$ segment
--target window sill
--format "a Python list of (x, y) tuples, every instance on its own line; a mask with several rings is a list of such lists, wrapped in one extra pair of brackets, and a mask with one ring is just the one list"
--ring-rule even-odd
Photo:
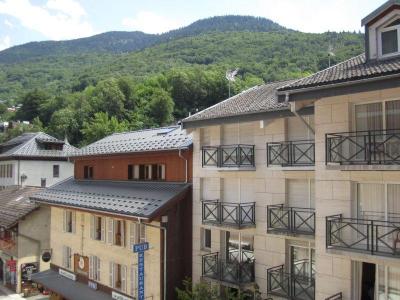
[(399, 171), (400, 169), (400, 165), (349, 165), (331, 164), (327, 164), (326, 167), (327, 170), (331, 170), (350, 171)]
[(267, 168), (271, 170), (288, 171), (313, 171), (315, 170), (315, 166), (286, 166), (268, 166)]
[(210, 170), (212, 170), (220, 172), (230, 172), (235, 171), (233, 172), (242, 171), (256, 171), (256, 167), (210, 167), (204, 166), (203, 169)]

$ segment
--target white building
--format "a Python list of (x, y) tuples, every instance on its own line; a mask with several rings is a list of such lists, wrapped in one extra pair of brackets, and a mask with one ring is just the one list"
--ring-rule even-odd
[(60, 181), (73, 176), (73, 164), (69, 161), (68, 156), (77, 150), (67, 142), (62, 141), (42, 132), (36, 133), (25, 133), (0, 145), (0, 187), (4, 188), (10, 186), (30, 186), (43, 187), (50, 186)]

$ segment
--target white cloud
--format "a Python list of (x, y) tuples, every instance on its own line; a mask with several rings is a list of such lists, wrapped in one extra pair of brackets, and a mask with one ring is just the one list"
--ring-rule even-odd
[(83, 7), (75, 0), (48, 0), (44, 6), (34, 5), (28, 0), (0, 0), (0, 14), (8, 15), (18, 19), (22, 26), (40, 33), (48, 38), (58, 40), (75, 38), (93, 35), (94, 31), (90, 23), (84, 19), (86, 13)]
[(6, 37), (0, 38), (0, 51), (1, 51), (10, 47), (11, 45), (11, 40), (9, 36), (4, 36)]
[(180, 20), (171, 19), (164, 16), (159, 15), (153, 12), (147, 11), (142, 11), (137, 13), (135, 17), (131, 18), (124, 18), (121, 23), (129, 30), (133, 30), (142, 31), (148, 33), (161, 33), (166, 32), (172, 29), (177, 29), (185, 24)]
[(10, 21), (7, 19), (5, 19), (4, 22), (5, 25), (10, 28), (14, 28), (14, 24)]

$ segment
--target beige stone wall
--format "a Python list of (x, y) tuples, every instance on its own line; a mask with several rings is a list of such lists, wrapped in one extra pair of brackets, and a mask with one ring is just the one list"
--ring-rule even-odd
[(362, 261), (385, 265), (400, 266), (400, 260), (349, 252), (326, 250), (325, 243), (325, 217), (331, 215), (342, 213), (346, 217), (350, 217), (352, 213), (352, 208), (356, 200), (352, 195), (352, 188), (356, 182), (370, 182), (383, 183), (387, 182), (400, 183), (400, 171), (382, 171), (380, 167), (371, 167), (368, 171), (356, 170), (347, 171), (333, 170), (325, 165), (325, 134), (329, 133), (350, 131), (354, 130), (353, 112), (354, 104), (359, 103), (399, 99), (400, 89), (389, 89), (385, 90), (341, 96), (337, 96), (321, 99), (315, 102), (316, 153), (316, 210), (317, 216), (316, 247), (317, 251), (316, 260), (317, 275), (316, 280), (316, 299), (323, 299), (338, 292), (343, 292), (345, 299), (352, 300), (352, 274), (351, 261)]
[[(314, 179), (314, 173), (311, 169), (299, 168), (289, 170), (278, 167), (267, 167), (266, 142), (276, 142), (285, 141), (287, 137), (287, 119), (281, 119), (269, 120), (219, 126), (214, 126), (196, 129), (193, 133), (194, 141), (193, 176), (193, 279), (196, 283), (201, 279), (202, 265), (202, 255), (211, 252), (201, 250), (201, 228), (210, 228), (212, 232), (212, 252), (221, 251), (221, 234), (222, 230), (237, 231), (236, 229), (232, 229), (213, 226), (202, 225), (201, 206), (201, 199), (208, 200), (222, 199), (226, 201), (232, 201), (225, 195), (229, 195), (237, 202), (256, 202), (256, 229), (239, 230), (243, 234), (254, 236), (254, 251), (256, 264), (255, 269), (256, 282), (265, 296), (267, 289), (267, 269), (287, 262), (286, 248), (290, 238), (282, 235), (267, 234), (267, 206), (273, 204), (282, 204), (286, 203), (287, 191), (286, 183), (289, 178)], [(218, 170), (214, 168), (202, 168), (201, 159), (201, 146), (206, 145), (223, 145), (227, 141), (231, 143), (255, 144), (255, 154), (256, 170), (248, 171), (237, 171)], [(232, 182), (237, 182), (237, 190), (224, 192), (224, 185), (234, 189)], [(309, 239), (298, 237), (292, 240), (309, 242)], [(229, 185), (224, 184), (224, 180), (229, 182)], [(304, 132), (306, 128), (301, 122), (299, 126), (304, 126)]]
[[(132, 264), (137, 265), (137, 255), (132, 252), (129, 241), (129, 223), (132, 221), (126, 221), (125, 233), (126, 247), (110, 245), (105, 242), (90, 239), (90, 213), (80, 211), (76, 211), (76, 233), (70, 233), (63, 232), (63, 209), (51, 207), (51, 219), (52, 223), (51, 232), (51, 246), (53, 250), (53, 254), (52, 263), (58, 266), (62, 266), (63, 246), (68, 246), (72, 248), (72, 254), (79, 254), (85, 256), (93, 255), (99, 257), (101, 262), (100, 273), (100, 283), (110, 287), (109, 263), (112, 262), (127, 266), (127, 294), (130, 294), (131, 288), (131, 278), (130, 269)], [(152, 297), (152, 299), (160, 299), (160, 248), (160, 229), (150, 227), (146, 226), (146, 237), (151, 249), (145, 252), (145, 268), (146, 276), (145, 281), (146, 297)], [(156, 221), (153, 225), (159, 225)]]

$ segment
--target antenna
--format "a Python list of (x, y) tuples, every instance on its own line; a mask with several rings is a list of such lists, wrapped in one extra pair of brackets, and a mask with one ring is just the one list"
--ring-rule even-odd
[(335, 57), (335, 53), (332, 51), (334, 50), (331, 44), (330, 44), (328, 48), (328, 63), (330, 68), (331, 66), (331, 57)]
[(236, 70), (227, 70), (226, 73), (226, 79), (228, 80), (229, 98), (231, 97), (231, 82), (234, 82), (236, 80), (235, 76), (236, 76), (239, 70), (239, 68), (234, 69)]

